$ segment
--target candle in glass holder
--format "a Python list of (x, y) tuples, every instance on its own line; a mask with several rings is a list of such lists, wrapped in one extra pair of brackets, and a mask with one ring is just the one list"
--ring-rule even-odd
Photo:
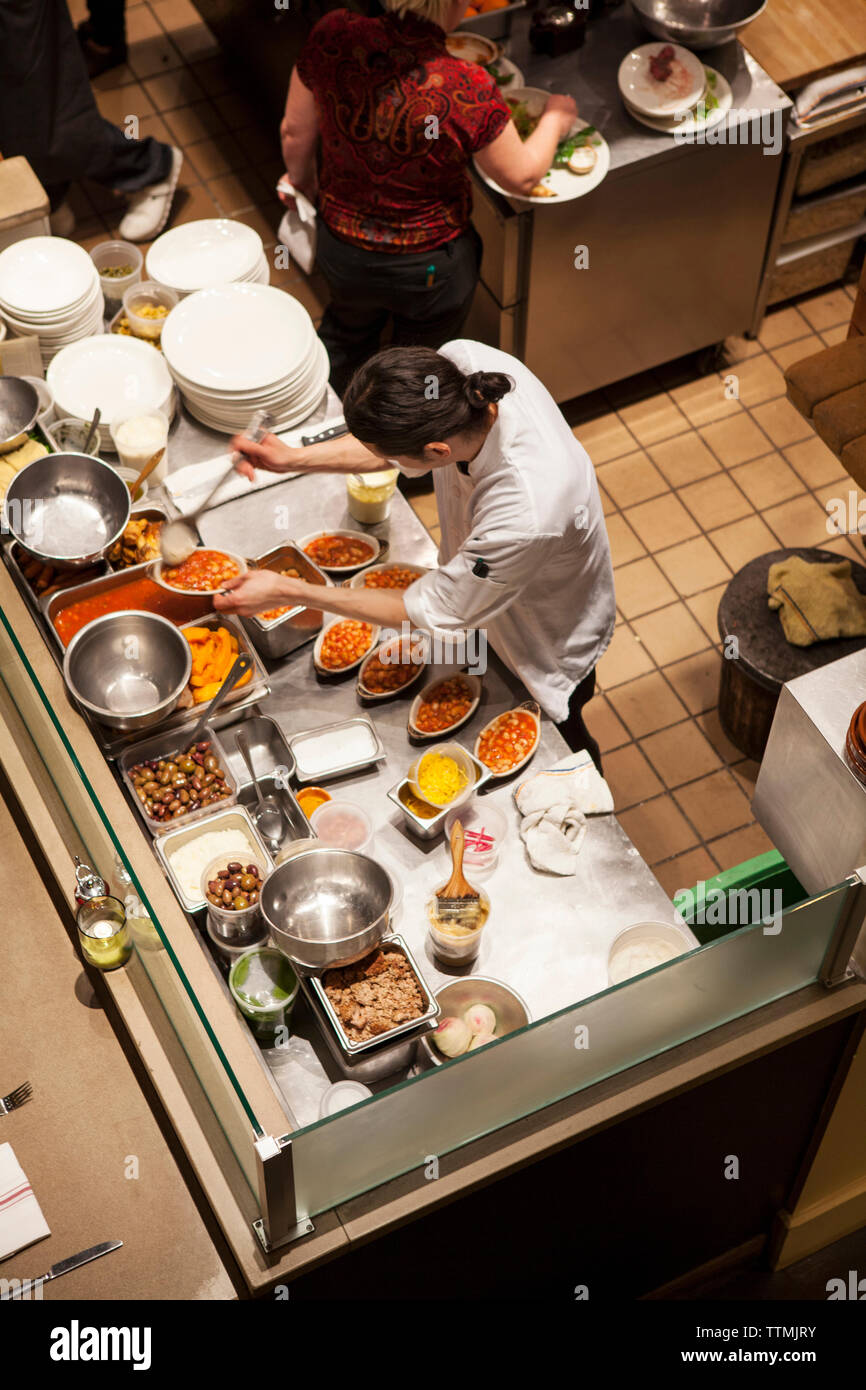
[(76, 917), (81, 947), (86, 959), (100, 970), (112, 970), (125, 964), (131, 955), (132, 945), (126, 923), (126, 914), (123, 904), (116, 898), (107, 896), (92, 899), (80, 907)]

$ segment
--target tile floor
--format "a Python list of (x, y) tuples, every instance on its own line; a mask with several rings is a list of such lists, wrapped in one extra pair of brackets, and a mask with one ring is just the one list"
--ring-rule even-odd
[[(618, 618), (615, 636), (598, 669), (599, 693), (587, 710), (587, 721), (604, 749), (605, 770), (622, 824), (670, 893), (771, 847), (749, 810), (757, 768), (725, 739), (716, 711), (721, 656), (715, 619), (719, 598), (733, 573), (756, 555), (785, 545), (824, 545), (851, 559), (864, 557), (861, 543), (828, 531), (825, 503), (852, 487), (837, 460), (786, 400), (783, 373), (789, 363), (845, 338), (855, 290), (848, 283), (812, 295), (768, 314), (758, 340), (728, 339), (719, 369), (701, 372), (693, 359), (677, 361), (567, 405), (564, 412), (595, 463), (606, 514), (616, 574)], [(276, 126), (264, 125), (242, 88), (242, 77), (222, 61), (215, 39), (188, 0), (127, 0), (129, 62), (95, 82), (99, 107), (110, 120), (138, 117), (140, 132), (181, 144), (186, 160), (172, 221), (219, 215), (233, 215), (255, 226), (272, 252), (281, 210), (272, 190), (281, 171)], [(103, 189), (91, 184), (73, 190), (79, 241), (87, 248), (116, 231), (122, 205)], [(317, 320), (327, 299), (323, 280), (271, 265), (271, 280), (298, 296)], [(434, 495), (414, 493), (410, 501), (435, 538), (439, 536)], [(84, 17), (84, 0), (69, 0), (74, 20)]]

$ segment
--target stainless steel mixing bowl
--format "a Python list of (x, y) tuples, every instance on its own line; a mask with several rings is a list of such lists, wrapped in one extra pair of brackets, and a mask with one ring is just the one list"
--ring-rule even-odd
[(692, 49), (703, 49), (713, 47), (735, 37), (738, 32), (757, 17), (766, 6), (768, 0), (631, 0), (632, 7), (647, 30), (657, 38), (670, 40)]
[(0, 456), (21, 447), (27, 440), (27, 433), (35, 424), (39, 409), (39, 394), (31, 383), (15, 376), (0, 375)]
[(129, 519), (131, 506), (129, 489), (114, 469), (96, 457), (77, 453), (53, 453), (38, 459), (22, 468), (9, 485), (3, 504), (4, 527), (30, 555), (59, 569), (72, 570), (88, 567), (101, 558), (122, 533)]
[[(446, 1017), (462, 1017), (466, 1010), (475, 1004), (487, 1004), (493, 1011), (497, 1020), (496, 1037), (503, 1037), (517, 1029), (524, 1027), (532, 1021), (528, 1007), (520, 995), (509, 986), (490, 977), (472, 975), (465, 978), (453, 981), (436, 991), (436, 1000), (441, 1010), (440, 1022)], [(448, 1060), (437, 1048), (430, 1035), (419, 1040), (419, 1047), (423, 1057), (437, 1066)]]
[(76, 700), (100, 722), (121, 730), (138, 730), (156, 723), (174, 710), (191, 674), (191, 648), (176, 625), (159, 615), (130, 610), (107, 614), (92, 620), (75, 635), (65, 653), (63, 671), (67, 687)]
[(260, 901), (263, 916), (275, 942), (292, 961), (312, 971), (350, 963), (372, 950), (388, 930), (392, 891), (390, 876), (378, 862), (359, 852), (313, 845), (284, 861), (265, 880)]

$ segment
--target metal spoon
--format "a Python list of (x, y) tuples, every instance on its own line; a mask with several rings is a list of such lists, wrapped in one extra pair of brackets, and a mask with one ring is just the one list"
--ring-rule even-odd
[(189, 745), (199, 742), (202, 738), (210, 721), (242, 675), (251, 668), (253, 663), (250, 655), (242, 653), (236, 658), (220, 688), (197, 722), (189, 738)]
[(97, 430), (101, 416), (101, 410), (98, 406), (94, 412), (93, 418), (90, 424), (84, 443), (82, 452), (89, 455), (91, 446)]
[[(168, 522), (161, 528), (159, 540), (161, 554), (165, 564), (172, 567), (182, 564), (193, 552), (197, 545), (196, 525), (199, 519), (218, 491), (235, 470), (233, 457), (231, 463), (199, 506), (184, 518)], [(272, 428), (274, 421), (273, 416), (262, 410), (255, 413), (245, 433), (254, 442), (259, 442)]]
[(258, 804), (252, 811), (253, 822), (265, 840), (270, 842), (274, 848), (278, 847), (284, 835), (284, 819), (282, 809), (274, 796), (263, 794), (253, 766), (250, 747), (245, 730), (239, 730), (236, 736), (236, 742), (252, 779), (258, 800)]

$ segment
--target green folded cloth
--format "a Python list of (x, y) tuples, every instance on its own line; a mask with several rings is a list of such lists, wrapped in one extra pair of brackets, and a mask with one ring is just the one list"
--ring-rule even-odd
[(829, 563), (809, 562), (797, 555), (770, 565), (768, 575), (769, 607), (779, 611), (785, 637), (790, 644), (805, 647), (817, 641), (866, 635), (866, 597), (860, 594), (853, 581), (850, 561), (844, 560)]

